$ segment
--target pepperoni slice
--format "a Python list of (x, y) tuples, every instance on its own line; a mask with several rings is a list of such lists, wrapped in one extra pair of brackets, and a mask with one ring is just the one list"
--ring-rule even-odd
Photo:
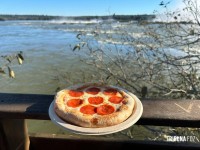
[(89, 94), (95, 95), (99, 93), (100, 91), (100, 89), (95, 87), (93, 87), (88, 89), (85, 91)]
[(102, 105), (97, 108), (97, 114), (102, 115), (107, 115), (113, 113), (115, 110), (113, 106), (105, 104), (106, 105)]
[(95, 106), (90, 105), (86, 105), (82, 107), (81, 106), (80, 111), (81, 113), (86, 114), (92, 115), (96, 113), (97, 110)]
[(75, 90), (71, 90), (68, 92), (70, 96), (75, 97), (79, 97), (83, 95), (85, 93), (82, 91)]
[(103, 94), (104, 93), (106, 95), (116, 95), (117, 94), (117, 90), (112, 88), (111, 88), (104, 90)]
[(102, 103), (103, 102), (103, 98), (98, 96), (96, 97), (89, 97), (88, 100), (90, 104), (92, 104), (97, 105)]
[(109, 100), (111, 103), (118, 104), (122, 102), (123, 98), (124, 97), (115, 96), (113, 96), (109, 98)]
[(83, 100), (79, 99), (71, 99), (67, 101), (67, 105), (70, 107), (74, 107), (73, 108), (80, 106), (83, 102)]

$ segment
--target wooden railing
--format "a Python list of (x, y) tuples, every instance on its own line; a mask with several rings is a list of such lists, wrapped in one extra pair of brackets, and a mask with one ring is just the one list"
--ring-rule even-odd
[[(176, 143), (170, 142), (148, 141), (143, 141), (116, 139), (103, 139), (102, 137), (94, 136), (83, 136), (85, 137), (77, 136), (73, 136), (62, 138), (63, 137), (47, 136), (40, 135), (34, 136), (30, 136), (27, 131), (27, 127), (25, 119), (49, 120), (48, 109), (50, 105), (54, 98), (53, 95), (22, 94), (0, 93), (0, 150), (26, 150), (30, 149), (34, 150), (43, 149), (65, 149), (69, 148), (74, 150), (75, 149), (93, 149), (94, 145), (96, 149), (125, 149), (131, 147), (139, 146), (140, 148), (167, 149), (200, 149), (200, 143)], [(142, 100), (143, 108), (143, 113), (141, 119), (135, 124), (142, 125), (170, 126), (177, 127), (200, 127), (200, 100)]]

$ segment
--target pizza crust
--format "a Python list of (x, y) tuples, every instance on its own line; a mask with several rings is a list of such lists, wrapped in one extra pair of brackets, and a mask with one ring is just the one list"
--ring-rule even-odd
[[(57, 115), (62, 119), (67, 122), (78, 126), (91, 128), (106, 127), (115, 125), (120, 123), (126, 120), (133, 112), (135, 104), (135, 102), (134, 98), (129, 95), (126, 91), (120, 88), (96, 83), (86, 83), (88, 84), (84, 84), (76, 85), (60, 91), (56, 94), (55, 99), (54, 109)], [(107, 115), (100, 115), (96, 113), (91, 115), (92, 114), (84, 114), (80, 112), (80, 108), (81, 107), (88, 104), (88, 100), (87, 102), (88, 97), (91, 97), (91, 95), (86, 93), (86, 90), (91, 87), (97, 87), (102, 90), (97, 94), (104, 98), (104, 102), (100, 105), (107, 104), (113, 106), (116, 110), (112, 113)], [(71, 98), (68, 93), (71, 90), (80, 90), (84, 92), (83, 96), (78, 97), (84, 100), (83, 102), (80, 107), (72, 108), (66, 105), (66, 100), (70, 99)], [(118, 90), (117, 94), (122, 96), (124, 101), (119, 104), (114, 104), (108, 101), (109, 96), (107, 96), (101, 92), (107, 88), (112, 88)], [(98, 107), (99, 105), (95, 105), (93, 106)]]

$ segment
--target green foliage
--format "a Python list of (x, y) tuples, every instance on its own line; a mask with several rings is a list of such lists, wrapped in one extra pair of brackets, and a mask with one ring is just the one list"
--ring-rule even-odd
[(0, 15), (0, 21), (11, 20), (46, 20), (61, 19), (59, 18), (65, 19), (82, 20), (90, 20), (97, 19), (101, 20), (114, 19), (118, 21), (125, 21), (125, 22), (133, 20), (137, 21), (146, 20), (151, 20), (155, 18), (155, 15), (149, 15), (146, 14), (142, 15), (122, 15), (100, 16), (77, 16), (73, 17), (67, 16), (57, 16), (39, 15)]
[(0, 21), (11, 20), (47, 20), (60, 19), (60, 17), (58, 16), (54, 16), (40, 15), (0, 15)]
[(68, 18), (76, 20), (90, 20), (95, 19), (104, 20), (113, 19), (117, 21), (123, 22), (134, 21), (150, 20), (153, 20), (155, 17), (155, 15), (146, 15), (148, 14), (140, 15), (118, 15), (114, 14), (110, 16), (84, 16), (72, 17), (68, 17)]

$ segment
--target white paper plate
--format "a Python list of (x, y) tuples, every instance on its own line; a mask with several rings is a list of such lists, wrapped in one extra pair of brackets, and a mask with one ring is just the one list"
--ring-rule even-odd
[(128, 128), (137, 122), (140, 118), (143, 112), (143, 107), (141, 101), (133, 94), (129, 92), (128, 93), (135, 99), (136, 105), (136, 106), (134, 110), (132, 115), (125, 121), (117, 125), (107, 127), (99, 128), (87, 128), (74, 125), (68, 123), (64, 121), (58, 117), (54, 110), (54, 103), (55, 101), (52, 102), (49, 108), (49, 114), (51, 121), (62, 128), (66, 130), (77, 134), (88, 135), (102, 135), (109, 134), (121, 131)]

